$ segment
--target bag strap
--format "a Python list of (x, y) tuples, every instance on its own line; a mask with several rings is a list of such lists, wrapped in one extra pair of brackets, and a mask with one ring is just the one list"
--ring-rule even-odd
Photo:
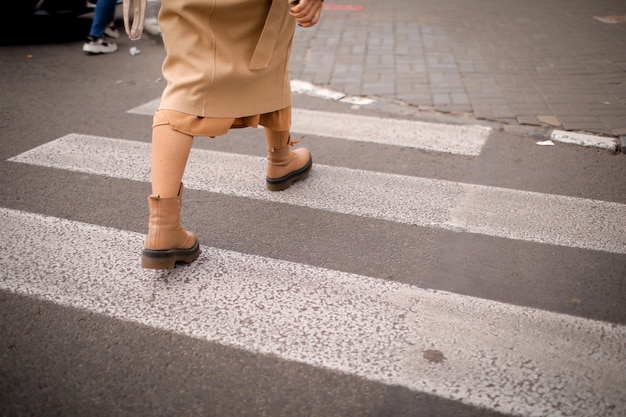
[[(139, 40), (143, 32), (147, 4), (147, 0), (123, 0), (123, 16), (125, 31), (131, 40)], [(130, 16), (131, 1), (133, 5), (133, 16), (132, 27), (130, 23)]]

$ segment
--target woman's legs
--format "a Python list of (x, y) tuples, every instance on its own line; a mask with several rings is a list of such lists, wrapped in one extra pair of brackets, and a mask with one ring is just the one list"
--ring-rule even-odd
[(188, 263), (194, 261), (198, 256), (200, 252), (198, 240), (192, 232), (184, 230), (180, 224), (180, 217), (183, 188), (182, 179), (194, 137), (173, 130), (169, 124), (161, 124), (153, 127), (151, 164), (152, 170), (152, 195), (148, 196), (149, 216), (149, 223), (145, 246), (142, 255), (142, 267), (152, 269), (172, 269), (177, 261)]
[[(142, 254), (142, 267), (153, 269), (172, 269), (177, 261), (189, 263), (195, 260), (200, 252), (198, 240), (192, 232), (184, 230), (180, 224), (180, 215), (183, 187), (182, 180), (193, 142), (193, 137), (173, 129), (169, 123), (158, 123), (153, 126), (151, 163), (152, 175), (152, 195), (148, 196), (149, 216), (149, 224), (145, 247)], [(268, 149), (268, 161), (266, 183), (268, 189), (274, 191), (284, 190), (294, 182), (307, 177), (312, 167), (312, 159), (310, 153), (306, 148), (290, 149), (295, 143), (291, 141), (289, 131), (276, 131), (264, 128)]]

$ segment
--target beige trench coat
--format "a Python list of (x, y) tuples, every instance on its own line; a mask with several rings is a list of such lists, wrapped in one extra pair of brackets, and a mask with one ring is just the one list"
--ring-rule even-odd
[(167, 83), (161, 98), (160, 109), (166, 109), (209, 118), (237, 118), (273, 112), (291, 106), (291, 94), (288, 64), (295, 27), (295, 20), (288, 12), (288, 0), (162, 0), (159, 21), (166, 52), (162, 70)]

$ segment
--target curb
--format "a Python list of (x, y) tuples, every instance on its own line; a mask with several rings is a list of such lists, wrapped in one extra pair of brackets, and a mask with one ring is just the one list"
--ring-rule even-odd
[(463, 119), (458, 117), (436, 113), (420, 113), (418, 108), (400, 102), (396, 103), (384, 101), (374, 97), (361, 97), (349, 96), (343, 93), (316, 86), (308, 82), (299, 80), (291, 80), (292, 92), (296, 94), (302, 94), (314, 97), (346, 103), (358, 107), (371, 108), (387, 112), (406, 116), (419, 113), (421, 119), (426, 119), (431, 122), (464, 125), (470, 124), (486, 126), (498, 130), (542, 140), (542, 145), (552, 145), (556, 142), (571, 144), (588, 147), (594, 147), (608, 150), (614, 153), (626, 153), (626, 136), (619, 137), (619, 142), (616, 138), (601, 136), (579, 132), (566, 131), (554, 129), (546, 129), (528, 126), (508, 125), (502, 123)]
[(554, 141), (584, 146), (596, 147), (609, 150), (617, 154), (623, 147), (618, 145), (617, 141), (613, 138), (598, 136), (587, 134), (558, 130), (552, 130), (550, 137)]

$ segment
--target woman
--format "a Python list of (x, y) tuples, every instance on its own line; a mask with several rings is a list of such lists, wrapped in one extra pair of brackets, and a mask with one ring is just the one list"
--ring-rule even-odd
[(166, 54), (162, 70), (167, 83), (153, 120), (151, 165), (152, 173), (152, 195), (148, 196), (149, 228), (142, 256), (142, 267), (152, 269), (171, 269), (178, 261), (188, 263), (194, 261), (200, 252), (198, 240), (192, 232), (184, 230), (180, 224), (183, 187), (182, 179), (194, 136), (224, 136), (231, 128), (263, 126), (268, 148), (266, 187), (273, 191), (284, 190), (294, 182), (307, 177), (313, 161), (308, 150), (304, 148), (293, 150), (289, 130), (291, 122), (291, 95), (288, 63), (296, 23), (303, 27), (311, 27), (319, 22), (323, 0), (303, 0), (290, 4), (285, 0), (162, 0), (159, 18)]

